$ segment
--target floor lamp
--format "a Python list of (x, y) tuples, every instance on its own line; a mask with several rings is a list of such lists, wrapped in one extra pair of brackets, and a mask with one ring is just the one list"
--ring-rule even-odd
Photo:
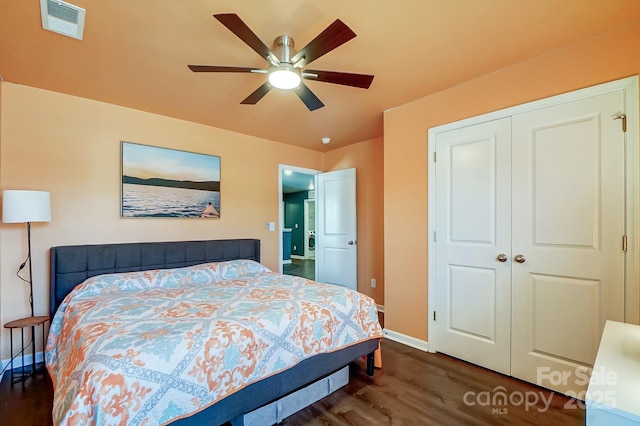
[[(3, 190), (3, 214), (2, 219), (3, 223), (26, 223), (28, 236), (28, 253), (26, 259), (20, 266), (17, 272), (18, 277), (24, 281), (29, 283), (30, 293), (29, 300), (31, 311), (31, 316), (34, 317), (33, 294), (32, 271), (31, 248), (31, 222), (48, 222), (51, 220), (50, 201), (50, 193), (43, 191), (19, 190)], [(28, 262), (29, 276), (28, 280), (20, 276), (20, 271), (25, 267)]]

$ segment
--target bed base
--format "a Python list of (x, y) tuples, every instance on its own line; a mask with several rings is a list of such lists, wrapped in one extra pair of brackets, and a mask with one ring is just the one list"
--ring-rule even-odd
[(349, 366), (346, 366), (341, 369), (326, 377), (315, 382), (276, 401), (231, 420), (232, 426), (271, 426), (280, 423), (286, 418), (325, 397), (349, 383)]

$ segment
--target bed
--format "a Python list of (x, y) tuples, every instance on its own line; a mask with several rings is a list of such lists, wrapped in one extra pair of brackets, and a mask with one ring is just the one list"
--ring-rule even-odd
[[(357, 358), (366, 357), (368, 374), (373, 374), (373, 355), (382, 336), (373, 301), (364, 295), (339, 287), (273, 273), (260, 264), (260, 241), (253, 239), (220, 240), (64, 246), (51, 248), (51, 326), (46, 353), (47, 367), (54, 383), (54, 423), (99, 423), (200, 425), (243, 424), (269, 407), (281, 410), (281, 402), (296, 396), (297, 410), (307, 389), (327, 387), (322, 381), (331, 379)], [(150, 311), (159, 312), (159, 317), (179, 320), (164, 328), (168, 337), (153, 343), (161, 333), (153, 325)], [(131, 327), (150, 327), (146, 332), (151, 342), (134, 340), (127, 333)], [(223, 371), (211, 361), (222, 356), (211, 348), (220, 344), (219, 340), (225, 340)], [(266, 347), (267, 335), (288, 349)], [(329, 337), (323, 334), (327, 327), (341, 331)], [(343, 311), (325, 317), (334, 304)], [(295, 313), (291, 305), (305, 306), (303, 313)], [(258, 305), (249, 307), (247, 299), (258, 299)], [(295, 349), (286, 338), (292, 338), (300, 344)], [(248, 330), (236, 328), (246, 319)], [(121, 401), (128, 409), (111, 406)], [(200, 321), (195, 329), (191, 320), (196, 317)], [(274, 422), (268, 415), (262, 421), (267, 424)], [(212, 336), (227, 336), (213, 342)]]

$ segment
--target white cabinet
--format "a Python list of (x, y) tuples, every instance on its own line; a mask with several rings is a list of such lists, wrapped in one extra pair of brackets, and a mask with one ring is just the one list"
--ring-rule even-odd
[(586, 425), (591, 426), (601, 425), (612, 426), (640, 425), (640, 326), (607, 320), (601, 340), (586, 397)]

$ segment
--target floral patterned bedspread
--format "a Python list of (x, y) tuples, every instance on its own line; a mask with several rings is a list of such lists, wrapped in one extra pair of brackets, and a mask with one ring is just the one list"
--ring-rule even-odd
[(56, 425), (148, 425), (164, 424), (191, 415), (254, 382), (288, 368), (315, 354), (335, 351), (364, 340), (383, 337), (378, 321), (375, 302), (367, 296), (345, 288), (274, 273), (259, 263), (247, 260), (200, 264), (193, 267), (103, 275), (90, 278), (75, 288), (62, 303), (52, 321), (46, 349), (46, 363), (55, 388), (53, 418)]

